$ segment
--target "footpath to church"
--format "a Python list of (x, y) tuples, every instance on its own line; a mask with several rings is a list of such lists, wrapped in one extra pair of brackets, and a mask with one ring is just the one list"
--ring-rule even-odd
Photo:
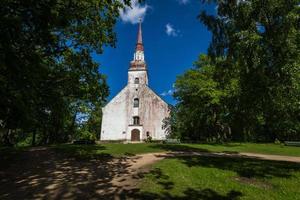
[(134, 156), (130, 157), (124, 162), (129, 166), (127, 174), (122, 176), (113, 178), (111, 182), (114, 185), (120, 187), (120, 186), (129, 189), (136, 186), (137, 180), (138, 175), (149, 171), (149, 166), (154, 163), (163, 159), (167, 158), (171, 158), (177, 156), (200, 156), (223, 157), (249, 158), (256, 159), (267, 160), (280, 161), (293, 162), (300, 163), (300, 157), (289, 156), (273, 155), (262, 154), (250, 153), (229, 153), (195, 152), (187, 152), (181, 151), (183, 152), (176, 152), (154, 153), (141, 154)]

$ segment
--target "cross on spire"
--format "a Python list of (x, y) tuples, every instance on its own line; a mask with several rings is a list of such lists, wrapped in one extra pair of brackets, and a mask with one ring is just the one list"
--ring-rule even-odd
[(144, 51), (144, 49), (142, 41), (142, 29), (141, 22), (142, 24), (142, 20), (140, 17), (139, 21), (138, 36), (137, 38), (136, 51)]

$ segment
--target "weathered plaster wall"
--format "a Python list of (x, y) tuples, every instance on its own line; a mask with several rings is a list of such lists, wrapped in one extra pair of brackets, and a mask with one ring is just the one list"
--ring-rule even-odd
[[(165, 129), (162, 129), (164, 119), (169, 116), (169, 111), (167, 103), (166, 103), (148, 87), (148, 78), (146, 70), (133, 70), (128, 72), (128, 83), (126, 87), (103, 108), (103, 114), (101, 136), (101, 140), (131, 140), (131, 131), (136, 128), (136, 129), (140, 130), (140, 136), (141, 140), (146, 139), (147, 131), (153, 139), (160, 140), (166, 138)], [(140, 125), (133, 125), (133, 116), (138, 116), (140, 119)], [(134, 108), (134, 99), (139, 98), (139, 108)], [(139, 78), (139, 84), (134, 83), (135, 78)]]
[(139, 78), (140, 84), (141, 85), (145, 84), (148, 85), (148, 80), (147, 71), (143, 70), (139, 71), (138, 70), (136, 71), (129, 71), (128, 74), (128, 84), (134, 84), (134, 82), (135, 78)]
[(144, 94), (142, 97), (140, 115), (141, 116), (144, 129), (144, 137), (146, 137), (146, 132), (148, 131), (153, 139), (159, 139), (157, 140), (165, 139), (166, 135), (165, 130), (161, 127), (163, 127), (163, 120), (167, 117), (169, 116), (169, 111), (168, 104), (166, 103), (148, 87), (144, 87)]
[[(128, 84), (103, 110), (103, 118), (102, 123), (101, 140), (118, 140), (125, 139), (130, 140), (131, 136), (131, 131), (133, 128), (133, 116), (140, 116), (140, 123), (141, 127), (139, 128), (141, 132), (141, 140), (146, 139), (146, 134), (148, 131), (152, 138), (158, 140), (165, 139), (166, 135), (164, 129), (162, 129), (164, 119), (169, 116), (168, 105), (145, 84)], [(139, 107), (134, 109), (133, 104), (134, 98), (139, 98)], [(126, 134), (123, 133), (125, 130)]]
[(100, 136), (101, 140), (122, 140), (126, 138), (127, 124), (127, 109), (126, 105), (125, 96), (127, 92), (127, 88), (125, 88), (115, 97), (102, 109), (103, 113), (102, 123), (101, 130), (101, 134)]

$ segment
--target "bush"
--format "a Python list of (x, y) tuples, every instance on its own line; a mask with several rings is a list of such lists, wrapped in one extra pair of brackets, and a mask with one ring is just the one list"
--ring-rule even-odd
[(95, 140), (83, 139), (79, 139), (81, 140), (76, 140), (72, 143), (75, 144), (81, 144), (79, 145), (84, 144), (90, 144), (94, 145), (95, 144)]
[(95, 134), (92, 133), (87, 130), (82, 130), (78, 133), (77, 140), (88, 140), (95, 141), (96, 139), (96, 138)]
[(153, 137), (149, 136), (144, 140), (146, 143), (152, 143), (152, 138)]
[(274, 144), (280, 145), (281, 143), (281, 141), (276, 138), (274, 142)]

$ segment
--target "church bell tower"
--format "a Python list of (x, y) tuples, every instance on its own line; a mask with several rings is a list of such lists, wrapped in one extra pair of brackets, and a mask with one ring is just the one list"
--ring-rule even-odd
[(132, 61), (130, 63), (128, 70), (128, 84), (105, 106), (102, 110), (103, 116), (101, 130), (101, 140), (120, 140), (136, 142), (141, 142), (151, 137), (154, 140), (162, 140), (166, 138), (166, 133), (163, 127), (163, 120), (169, 116), (169, 105), (161, 99), (148, 85), (148, 75), (146, 61), (145, 63), (144, 47), (142, 39), (142, 23), (140, 19), (138, 26), (137, 39), (135, 49)]
[(144, 48), (142, 40), (142, 28), (141, 21), (140, 19), (139, 24), (138, 30), (137, 41), (135, 51), (133, 59), (130, 63), (130, 65), (128, 73), (128, 84), (144, 84), (148, 85), (148, 81), (147, 66), (145, 60), (144, 52)]

